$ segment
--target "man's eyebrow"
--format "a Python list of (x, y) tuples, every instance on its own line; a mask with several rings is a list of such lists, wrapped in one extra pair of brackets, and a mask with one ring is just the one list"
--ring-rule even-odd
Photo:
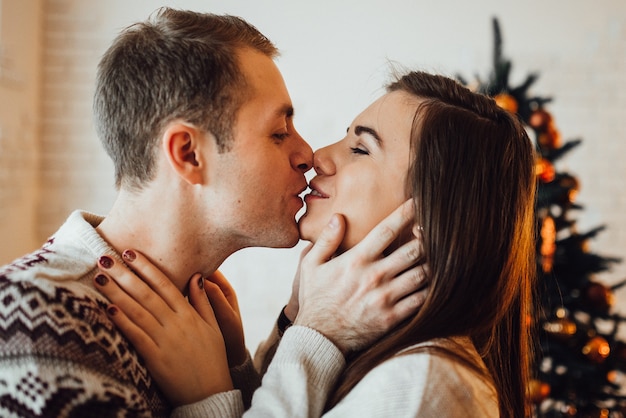
[(275, 111), (276, 116), (280, 117), (284, 116), (288, 118), (292, 118), (294, 115), (294, 109), (292, 105), (287, 104), (283, 106), (282, 106)]
[(355, 135), (359, 136), (364, 133), (366, 133), (372, 136), (377, 142), (379, 146), (382, 146), (382, 139), (374, 129), (369, 127), (358, 125), (354, 128)]

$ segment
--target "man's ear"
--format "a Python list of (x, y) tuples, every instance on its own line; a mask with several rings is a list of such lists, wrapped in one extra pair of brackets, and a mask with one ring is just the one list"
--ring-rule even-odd
[(162, 144), (165, 155), (172, 169), (182, 178), (190, 184), (200, 184), (204, 182), (205, 168), (205, 161), (201, 152), (206, 145), (206, 135), (203, 131), (192, 125), (178, 121), (168, 124), (162, 136)]

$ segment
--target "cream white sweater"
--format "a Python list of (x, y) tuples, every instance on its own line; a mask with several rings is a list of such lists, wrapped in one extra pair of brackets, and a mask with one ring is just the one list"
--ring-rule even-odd
[[(345, 366), (344, 358), (332, 343), (314, 330), (305, 327), (293, 326), (286, 331), (264, 376), (261, 387), (255, 392), (250, 409), (244, 413), (239, 393), (235, 391), (215, 395), (197, 403), (177, 408), (172, 415), (177, 418), (206, 417), (302, 417), (349, 418), (378, 417), (382, 418), (411, 417), (445, 418), (460, 417), (499, 417), (497, 396), (493, 385), (467, 366), (446, 357), (425, 353), (414, 353), (396, 357), (376, 367), (338, 404), (331, 410), (324, 413), (323, 409), (329, 392)], [(462, 346), (479, 366), (485, 367), (469, 339), (459, 338), (454, 341)], [(444, 341), (430, 341), (428, 345), (444, 344)]]

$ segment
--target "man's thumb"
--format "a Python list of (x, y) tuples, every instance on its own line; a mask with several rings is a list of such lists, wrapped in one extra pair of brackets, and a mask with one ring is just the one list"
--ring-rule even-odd
[(306, 256), (306, 258), (311, 259), (320, 264), (325, 262), (331, 258), (335, 254), (345, 235), (345, 220), (343, 216), (338, 214), (333, 214), (328, 224), (325, 226), (317, 240)]

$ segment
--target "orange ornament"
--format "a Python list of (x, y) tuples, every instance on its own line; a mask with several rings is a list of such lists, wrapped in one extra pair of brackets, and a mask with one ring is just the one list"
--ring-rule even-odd
[(549, 334), (561, 340), (566, 340), (572, 337), (576, 334), (577, 328), (576, 324), (572, 321), (566, 318), (560, 318), (555, 320), (543, 323), (543, 329)]
[(532, 379), (529, 383), (528, 394), (530, 399), (532, 403), (538, 404), (542, 402), (547, 399), (550, 393), (551, 389), (550, 385), (540, 380)]
[(543, 219), (540, 234), (541, 242), (540, 249), (542, 269), (546, 273), (552, 271), (554, 256), (556, 249), (556, 227), (554, 219), (550, 216)]
[(500, 107), (512, 113), (517, 113), (518, 109), (518, 103), (514, 97), (506, 93), (500, 93), (494, 97), (496, 104)]
[(537, 177), (544, 183), (549, 183), (553, 181), (556, 175), (556, 171), (554, 166), (549, 160), (539, 157), (535, 165), (535, 169)]
[(570, 175), (565, 175), (559, 179), (559, 186), (563, 188), (569, 190), (566, 197), (568, 202), (572, 203), (574, 202), (580, 189), (580, 184), (577, 178)]
[(608, 342), (604, 338), (599, 336), (595, 336), (588, 341), (582, 349), (582, 353), (590, 360), (595, 363), (600, 364), (606, 360), (610, 353), (610, 347)]
[(545, 130), (550, 123), (552, 122), (552, 118), (551, 114), (542, 108), (540, 108), (534, 111), (533, 111), (529, 118), (528, 122), (531, 127), (537, 130)]

